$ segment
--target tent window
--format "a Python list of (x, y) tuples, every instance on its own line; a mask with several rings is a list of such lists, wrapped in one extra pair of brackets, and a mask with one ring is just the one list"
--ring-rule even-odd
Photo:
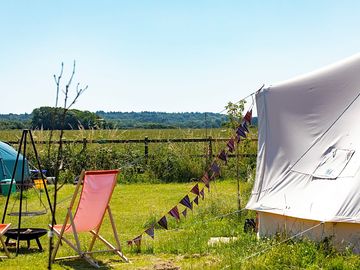
[(321, 162), (318, 166), (313, 174), (313, 178), (328, 179), (335, 179), (339, 176), (346, 166), (354, 154), (354, 150), (342, 149), (337, 149), (331, 146), (324, 154)]

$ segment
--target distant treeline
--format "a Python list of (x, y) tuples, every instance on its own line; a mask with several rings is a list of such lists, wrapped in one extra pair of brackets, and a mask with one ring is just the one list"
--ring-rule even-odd
[(227, 116), (223, 114), (213, 113), (188, 112), (180, 113), (151, 112), (147, 111), (141, 112), (111, 112), (97, 111), (96, 114), (102, 118), (108, 123), (112, 123), (113, 127), (121, 129), (124, 128), (152, 128), (156, 129), (160, 128), (215, 128), (220, 127), (227, 122)]
[[(221, 127), (225, 123), (227, 119), (226, 115), (211, 113), (175, 113), (153, 112), (109, 112), (99, 111), (95, 113), (87, 111), (73, 110), (69, 110), (64, 121), (64, 129), (77, 129), (82, 128), (87, 129), (96, 128), (119, 129), (142, 128), (151, 128), (155, 129), (168, 128), (203, 128), (207, 127), (212, 128)], [(36, 109), (30, 114), (0, 114), (0, 129), (22, 129), (26, 128), (41, 129), (60, 129), (61, 127), (63, 110), (60, 108), (56, 109), (51, 107), (41, 107)]]
[[(227, 115), (223, 114), (206, 112), (208, 113), (192, 112), (176, 113), (154, 112), (110, 112), (98, 111), (95, 113), (87, 111), (82, 111), (73, 109), (68, 111), (64, 122), (62, 120), (63, 110), (60, 108), (56, 109), (51, 107), (41, 107), (36, 109), (30, 114), (0, 114), (0, 130), (11, 129), (22, 129), (26, 128), (39, 129), (60, 129), (63, 122), (66, 130), (83, 128), (84, 129), (133, 129), (137, 128), (158, 129), (183, 128), (217, 128), (225, 126), (228, 120)], [(255, 117), (254, 124), (257, 125), (257, 120)]]
[(30, 126), (32, 115), (27, 113), (23, 114), (15, 114), (9, 113), (11, 114), (0, 114), (0, 130), (19, 129), (29, 128)]

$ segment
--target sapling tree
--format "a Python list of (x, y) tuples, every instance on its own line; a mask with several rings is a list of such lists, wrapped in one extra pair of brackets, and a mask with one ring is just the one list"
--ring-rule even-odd
[[(53, 227), (55, 224), (55, 219), (57, 199), (57, 193), (59, 189), (64, 185), (62, 184), (59, 188), (58, 185), (59, 174), (63, 167), (63, 142), (64, 128), (66, 116), (71, 107), (72, 107), (83, 93), (87, 90), (88, 86), (80, 87), (80, 83), (76, 84), (75, 91), (71, 96), (71, 88), (76, 68), (76, 63), (74, 60), (72, 72), (68, 81), (66, 84), (64, 89), (61, 88), (61, 80), (63, 75), (64, 65), (62, 62), (61, 66), (61, 70), (58, 76), (54, 75), (54, 79), (56, 84), (56, 94), (55, 111), (52, 118), (54, 124), (56, 118), (60, 121), (61, 125), (59, 136), (59, 143), (58, 150), (56, 156), (56, 160), (54, 166), (54, 178), (55, 176), (54, 187), (53, 211), (52, 224), (49, 236), (50, 236), (49, 247), (49, 258), (48, 269), (51, 269), (52, 262), (51, 258), (53, 249)], [(51, 153), (51, 146), (50, 146), (53, 136), (53, 128), (50, 132), (49, 138), (48, 157), (50, 157)], [(63, 93), (63, 98), (64, 102), (62, 107), (58, 107), (59, 96)]]
[[(228, 103), (225, 107), (228, 117), (228, 121), (227, 125), (231, 128), (232, 132), (239, 126), (242, 120), (243, 116), (244, 109), (246, 101), (242, 100), (236, 103), (228, 102)], [(241, 206), (240, 185), (240, 171), (239, 148), (239, 144), (236, 144), (236, 168), (237, 190), (237, 202), (239, 214), (239, 218), (241, 217), (240, 212)]]
[(242, 100), (236, 103), (228, 102), (228, 103), (225, 107), (226, 112), (228, 117), (228, 120), (226, 124), (229, 127), (233, 129), (236, 129), (239, 125), (241, 122), (243, 115), (244, 109), (246, 102), (245, 100)]

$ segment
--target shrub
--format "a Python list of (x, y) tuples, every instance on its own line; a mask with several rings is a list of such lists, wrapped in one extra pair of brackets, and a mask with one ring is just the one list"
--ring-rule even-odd
[(152, 178), (158, 179), (162, 182), (188, 182), (191, 178), (195, 178), (199, 177), (200, 173), (200, 168), (199, 164), (195, 162), (187, 155), (177, 148), (172, 144), (168, 144), (158, 148), (155, 155), (150, 158), (148, 162), (147, 169)]

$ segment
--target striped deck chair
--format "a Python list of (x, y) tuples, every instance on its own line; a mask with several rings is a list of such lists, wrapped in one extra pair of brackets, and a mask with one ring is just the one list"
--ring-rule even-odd
[[(120, 170), (103, 170), (101, 171), (83, 171), (80, 176), (63, 224), (54, 226), (54, 232), (59, 238), (54, 248), (52, 255), (52, 263), (56, 260), (82, 257), (94, 267), (99, 267), (98, 263), (92, 258), (92, 253), (108, 252), (112, 252), (120, 256), (126, 263), (128, 260), (123, 254), (121, 250), (121, 245), (118, 237), (116, 228), (109, 204), (116, 182), (117, 175)], [(116, 247), (99, 234), (99, 231), (103, 222), (106, 212), (109, 216), (114, 236), (116, 243)], [(67, 243), (70, 247), (76, 251), (77, 255), (74, 256), (55, 258), (61, 241)], [(78, 233), (88, 232), (93, 236), (87, 251), (81, 247)], [(92, 250), (97, 239), (104, 243), (109, 249), (93, 251)], [(81, 186), (82, 190), (75, 213), (72, 211)], [(71, 241), (64, 236), (72, 233), (75, 240)]]
[(0, 256), (0, 258), (10, 258), (10, 254), (8, 250), (4, 241), (3, 237), (6, 232), (10, 227), (11, 224), (0, 224), (0, 240), (2, 245), (4, 249), (4, 251), (6, 255), (6, 257), (4, 256)]

